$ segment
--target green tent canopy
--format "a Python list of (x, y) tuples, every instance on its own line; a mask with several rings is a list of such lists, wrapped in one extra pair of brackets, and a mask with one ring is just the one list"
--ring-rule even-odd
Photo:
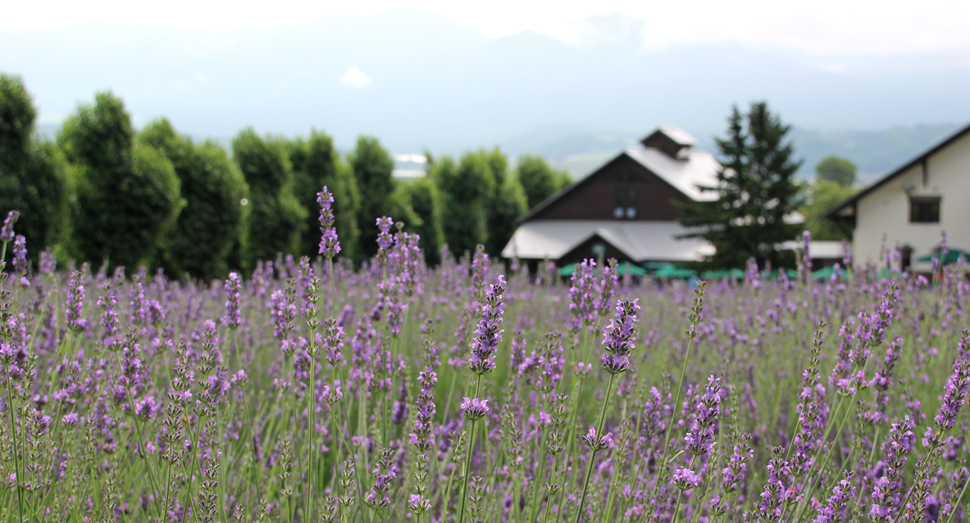
[(731, 278), (732, 279), (743, 279), (745, 275), (744, 271), (736, 268), (724, 269), (704, 271), (701, 275), (701, 277), (706, 280), (715, 280)]
[[(961, 256), (966, 260), (970, 261), (970, 253), (959, 249), (950, 248), (945, 256), (944, 256), (942, 261), (943, 265), (956, 264)], [(932, 254), (921, 257), (917, 259), (920, 262), (932, 262), (933, 258), (939, 258), (941, 254), (941, 248), (937, 248), (932, 251)]]
[[(826, 267), (819, 270), (812, 272), (811, 275), (812, 278), (818, 280), (830, 280), (835, 272), (834, 267)], [(849, 274), (847, 270), (840, 268), (838, 272), (838, 278), (843, 280), (847, 280), (849, 278)]]
[[(626, 262), (617, 265), (617, 273), (622, 276), (627, 274), (628, 272), (634, 276), (643, 276), (647, 274), (646, 270), (636, 265)], [(575, 269), (577, 263), (573, 263), (562, 267), (558, 270), (559, 276), (571, 276)]]
[(653, 272), (653, 276), (657, 277), (676, 278), (688, 278), (697, 274), (697, 271), (688, 269), (678, 268), (673, 265), (668, 265)]

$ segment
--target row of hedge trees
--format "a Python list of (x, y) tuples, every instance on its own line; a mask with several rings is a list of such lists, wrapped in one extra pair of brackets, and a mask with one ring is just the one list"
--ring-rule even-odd
[(537, 157), (521, 157), (511, 172), (506, 157), (499, 149), (468, 152), (458, 160), (445, 156), (431, 163), (427, 176), (409, 182), (393, 179), (394, 160), (374, 137), (361, 137), (346, 158), (341, 157), (328, 134), (315, 130), (307, 137), (260, 136), (251, 128), (242, 130), (232, 139), (231, 154), (217, 141), (198, 141), (178, 132), (166, 118), (158, 119), (136, 132), (121, 99), (109, 92), (97, 93), (93, 104), (82, 104), (67, 118), (53, 143), (35, 134), (36, 110), (21, 77), (0, 73), (0, 214), (15, 208), (23, 213), (16, 229), (27, 237), (30, 251), (53, 248), (58, 257), (99, 264), (160, 267), (172, 275), (209, 279), (223, 276), (231, 269), (250, 270), (259, 259), (274, 259), (279, 253), (316, 256), (319, 242), (317, 192), (326, 184), (334, 194), (342, 254), (358, 263), (376, 253), (376, 218), (386, 214), (406, 224), (406, 229), (419, 233), (428, 263), (437, 264), (445, 242), (458, 255), (484, 243), (489, 253), (497, 256), (514, 231), (514, 222), (530, 208), (569, 184), (569, 177)]

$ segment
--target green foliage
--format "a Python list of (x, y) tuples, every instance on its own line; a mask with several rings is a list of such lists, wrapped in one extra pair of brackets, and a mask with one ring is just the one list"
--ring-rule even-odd
[(162, 153), (147, 145), (135, 144), (130, 119), (121, 100), (109, 92), (97, 93), (95, 106), (83, 104), (65, 123), (58, 140), (72, 165), (77, 189), (77, 205), (74, 213), (73, 252), (79, 259), (96, 264), (107, 260), (111, 266), (134, 266), (149, 262), (161, 234), (174, 223), (184, 202), (180, 199), (180, 182), (171, 163)]
[(240, 172), (223, 147), (211, 142), (196, 144), (187, 136), (179, 136), (169, 121), (165, 118), (152, 122), (142, 130), (138, 137), (139, 142), (157, 149), (170, 161), (181, 183), (181, 194), (186, 203), (173, 226), (160, 242), (161, 262), (167, 272), (176, 276), (186, 274), (205, 280), (224, 277), (229, 270), (228, 257), (232, 245), (239, 240), (244, 230), (248, 207), (242, 205), (243, 199), (248, 197), (248, 187)]
[(487, 254), (497, 258), (506, 244), (511, 238), (515, 230), (515, 223), (527, 210), (526, 198), (521, 186), (516, 178), (508, 176), (508, 162), (506, 156), (496, 147), (492, 151), (483, 152), (494, 182), (492, 191), (488, 198), (487, 209), (487, 226), (488, 234), (485, 246)]
[(527, 205), (530, 210), (572, 182), (566, 173), (555, 171), (542, 157), (526, 155), (518, 159), (515, 171), (515, 176), (522, 188), (527, 200)]
[(845, 186), (830, 180), (817, 180), (805, 187), (806, 198), (799, 210), (806, 218), (805, 228), (811, 232), (813, 240), (851, 240), (850, 235), (831, 222), (820, 220), (819, 217), (837, 204), (854, 195), (859, 189), (852, 186)]
[(32, 99), (23, 82), (21, 77), (0, 73), (0, 149), (3, 153), (0, 157), (0, 172), (12, 172), (14, 167), (25, 159), (29, 148), (36, 117), (36, 113)]
[(494, 179), (488, 159), (484, 152), (471, 152), (465, 154), (458, 165), (448, 156), (437, 159), (430, 172), (441, 193), (443, 202), (442, 211), (442, 227), (445, 240), (454, 256), (460, 257), (467, 251), (474, 251), (476, 245), (486, 243), (488, 235), (488, 211), (489, 197), (494, 189)]
[(820, 181), (829, 181), (834, 182), (842, 186), (850, 186), (854, 184), (856, 179), (857, 169), (855, 164), (847, 159), (836, 156), (828, 156), (819, 162), (816, 166), (816, 179)]
[(436, 266), (441, 262), (440, 251), (443, 244), (442, 219), (441, 221), (442, 205), (441, 195), (431, 176), (424, 176), (402, 186), (403, 190), (407, 192), (411, 207), (421, 223), (415, 230), (420, 236), (419, 244), (424, 254), (426, 263), (431, 266)]
[(413, 209), (410, 199), (410, 193), (406, 190), (402, 184), (398, 184), (389, 199), (389, 208), (390, 212), (389, 216), (393, 217), (395, 223), (400, 222), (404, 224), (404, 230), (410, 233), (419, 233), (423, 225), (421, 218)]
[(233, 156), (249, 186), (250, 192), (249, 203), (250, 209), (249, 228), (242, 260), (247, 269), (254, 267), (257, 260), (274, 260), (278, 253), (293, 254), (298, 253), (300, 238), (305, 227), (308, 213), (293, 193), (293, 180), (292, 167), (288, 157), (284, 140), (275, 138), (260, 138), (251, 127), (239, 132), (232, 142)]
[(716, 248), (716, 252), (706, 260), (704, 265), (713, 268), (744, 268), (747, 259), (754, 257), (762, 267), (767, 260), (775, 267), (791, 266), (790, 254), (775, 250), (776, 245), (796, 238), (800, 228), (784, 221), (798, 206), (799, 187), (793, 177), (801, 163), (793, 160), (794, 149), (785, 139), (791, 127), (781, 123), (780, 118), (769, 111), (766, 102), (752, 103), (748, 114), (742, 115), (736, 106), (732, 108), (727, 138), (717, 140), (723, 166), (717, 175), (718, 185), (702, 187), (705, 192), (716, 192), (716, 200), (692, 202), (682, 205), (683, 215), (680, 221), (684, 226), (700, 228), (699, 232), (683, 235), (706, 239)]
[(295, 193), (302, 206), (308, 210), (305, 229), (302, 235), (299, 254), (314, 258), (319, 255), (320, 232), (317, 193), (326, 185), (334, 197), (335, 225), (341, 244), (341, 256), (346, 256), (356, 261), (361, 261), (359, 242), (358, 216), (361, 198), (353, 172), (345, 162), (341, 161), (333, 146), (331, 137), (321, 131), (312, 130), (309, 139), (298, 138), (287, 142), (287, 150), (293, 167)]
[(378, 234), (376, 220), (382, 216), (390, 216), (396, 220), (404, 220), (405, 217), (393, 215), (391, 198), (395, 185), (392, 175), (394, 166), (393, 159), (387, 150), (382, 147), (375, 137), (361, 136), (358, 140), (356, 146), (349, 159), (359, 191), (362, 196), (358, 220), (358, 226), (360, 233), (360, 248), (365, 258), (373, 257), (377, 251), (376, 241)]
[(10, 210), (17, 210), (22, 213), (15, 230), (27, 238), (28, 249), (36, 254), (32, 256), (36, 261), (39, 252), (59, 241), (67, 225), (67, 213), (70, 194), (64, 157), (54, 144), (34, 140), (32, 136), (36, 114), (31, 98), (19, 76), (0, 74), (0, 216), (5, 217)]
[(129, 116), (124, 107), (123, 101), (109, 92), (96, 93), (95, 105), (82, 104), (78, 108), (77, 112), (66, 120), (61, 130), (59, 142), (69, 162), (76, 165), (84, 165), (91, 182), (98, 183), (106, 182), (131, 171), (134, 162), (133, 153), (134, 133)]

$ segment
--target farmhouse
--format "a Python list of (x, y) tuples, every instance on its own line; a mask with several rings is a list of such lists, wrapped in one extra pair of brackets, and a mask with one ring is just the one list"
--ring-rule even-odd
[(518, 228), (502, 252), (503, 257), (534, 261), (549, 259), (561, 266), (588, 258), (613, 258), (651, 268), (677, 262), (695, 261), (713, 252), (713, 247), (701, 239), (677, 240), (687, 230), (676, 221), (681, 212), (674, 203), (714, 199), (716, 194), (699, 191), (698, 185), (714, 186), (720, 165), (712, 154), (694, 148), (696, 140), (678, 127), (664, 126), (643, 139), (638, 145), (627, 149), (587, 177), (537, 206), (519, 221)]
[(822, 218), (832, 220), (852, 233), (852, 251), (854, 264), (881, 264), (886, 249), (899, 249), (901, 268), (908, 268), (916, 272), (928, 272), (930, 268), (929, 256), (938, 254), (941, 241), (941, 233), (945, 231), (949, 249), (965, 251), (970, 247), (970, 126), (967, 126), (871, 185), (856, 195), (842, 202), (825, 213)]

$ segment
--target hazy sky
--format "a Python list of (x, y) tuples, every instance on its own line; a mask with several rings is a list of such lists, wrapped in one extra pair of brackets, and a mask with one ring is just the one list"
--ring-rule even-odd
[(561, 0), (549, 1), (493, 0), (481, 2), (446, 0), (359, 0), (351, 2), (288, 0), (169, 0), (163, 3), (123, 0), (37, 0), (5, 3), (0, 27), (23, 28), (62, 27), (84, 22), (119, 22), (127, 24), (218, 29), (296, 24), (327, 15), (366, 15), (403, 7), (422, 7), (495, 37), (531, 30), (578, 46), (588, 42), (591, 36), (580, 20), (590, 16), (619, 13), (645, 21), (643, 40), (645, 48), (659, 48), (702, 43), (737, 43), (760, 46), (784, 47), (819, 56), (910, 56), (924, 54), (948, 54), (961, 65), (970, 65), (970, 0), (923, 0), (916, 2), (837, 0), (786, 1), (772, 0), (688, 0), (668, 1), (620, 0)]

